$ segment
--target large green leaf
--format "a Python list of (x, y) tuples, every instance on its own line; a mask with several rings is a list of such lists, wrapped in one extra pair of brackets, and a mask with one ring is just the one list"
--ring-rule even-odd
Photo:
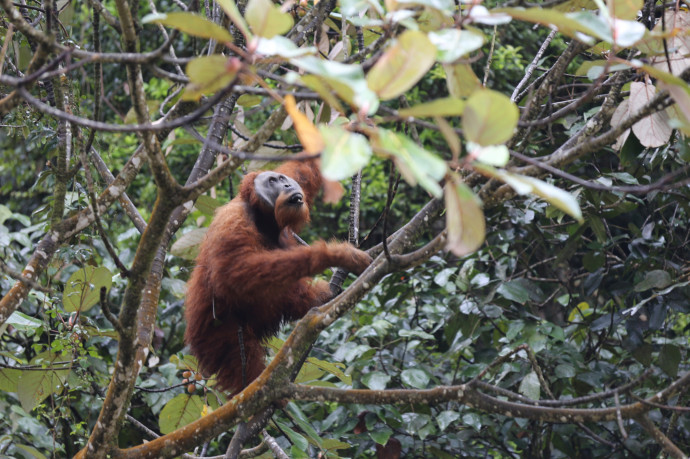
[(270, 38), (276, 35), (280, 35), (290, 30), (294, 22), (290, 14), (281, 12), (279, 7), (275, 5), (269, 0), (249, 0), (245, 13), (245, 18), (251, 29), (256, 35), (267, 38)]
[(336, 181), (350, 177), (362, 168), (367, 165), (372, 155), (372, 151), (366, 138), (360, 134), (350, 132), (343, 128), (338, 126), (332, 126), (320, 125), (319, 129), (325, 142), (325, 147), (322, 152), (321, 170), (325, 178)]
[(418, 31), (408, 30), (400, 35), (395, 44), (386, 50), (367, 75), (367, 85), (384, 101), (398, 96), (412, 87), (424, 76), (434, 63), (436, 53), (436, 49), (425, 33)]
[(236, 69), (228, 65), (229, 61), (228, 57), (217, 54), (207, 56), (203, 56), (192, 60), (187, 64), (186, 73), (190, 80), (182, 97), (183, 100), (198, 100), (202, 95), (214, 93), (228, 85), (236, 77)]
[(425, 389), (429, 383), (430, 377), (428, 373), (421, 369), (415, 368), (410, 368), (402, 371), (400, 376), (403, 383), (409, 386), (419, 389)]
[(516, 127), (519, 117), (519, 111), (517, 107), (507, 96), (492, 90), (480, 90), (474, 92), (467, 101), (463, 114), (462, 127), (466, 139), (484, 146), (502, 144), (511, 138)]
[(170, 13), (155, 13), (149, 14), (142, 18), (142, 23), (155, 23), (164, 25), (201, 38), (214, 39), (220, 42), (233, 42), (232, 36), (227, 30), (211, 21), (199, 15), (186, 12), (172, 12)]
[(446, 222), (448, 232), (447, 241), (447, 248), (457, 256), (464, 256), (477, 250), (484, 241), (486, 230), (485, 218), (479, 200), (470, 189), (463, 183), (458, 175), (453, 173), (445, 188)]
[(17, 394), (24, 410), (28, 412), (32, 410), (46, 398), (51, 394), (61, 392), (69, 374), (70, 370), (61, 365), (56, 370), (51, 367), (52, 363), (67, 358), (60, 354), (47, 351), (36, 356), (31, 362), (34, 365), (44, 365), (46, 368), (39, 368), (28, 370), (23, 370), (17, 381)]
[(171, 248), (171, 254), (188, 260), (194, 260), (199, 252), (200, 245), (204, 238), (209, 228), (197, 228), (186, 233), (177, 239)]
[(159, 426), (161, 433), (166, 434), (197, 420), (201, 417), (204, 403), (200, 396), (183, 393), (176, 396), (165, 405), (161, 411), (159, 417)]
[(446, 175), (447, 167), (445, 161), (421, 148), (413, 141), (405, 136), (386, 129), (379, 129), (376, 136), (372, 141), (376, 143), (377, 147), (388, 155), (392, 157), (397, 167), (406, 181), (412, 185), (419, 184), (437, 198), (441, 196), (442, 190), (438, 182)]
[(63, 293), (63, 306), (66, 312), (86, 311), (100, 301), (100, 288), (105, 287), (108, 291), (112, 285), (112, 274), (106, 267), (96, 267), (87, 265), (72, 274), (66, 283)]

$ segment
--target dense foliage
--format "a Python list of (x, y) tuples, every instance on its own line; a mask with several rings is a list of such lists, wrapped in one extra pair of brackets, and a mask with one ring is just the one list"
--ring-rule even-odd
[[(682, 457), (690, 452), (690, 177), (690, 85), (690, 14), (678, 4), (637, 0), (544, 2), (543, 7), (515, 1), (479, 3), (440, 0), (273, 2), (265, 0), (198, 2), (162, 1), (14, 2), (2, 0), (0, 65), (0, 409), (0, 454), (10, 457), (186, 457), (251, 455), (302, 457)], [(346, 277), (343, 293), (267, 344), (272, 365), (264, 378), (231, 400), (215, 389), (212, 375), (200, 375), (182, 340), (185, 286), (199, 243), (216, 207), (235, 196), (242, 175), (301, 151), (321, 155), (323, 176), (345, 185), (345, 196), (333, 205), (318, 202), (302, 238), (350, 240), (377, 258), (361, 278)]]

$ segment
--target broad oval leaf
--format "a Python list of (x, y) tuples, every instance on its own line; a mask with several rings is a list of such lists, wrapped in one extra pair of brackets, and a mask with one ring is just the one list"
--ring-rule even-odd
[(223, 88), (232, 82), (236, 75), (236, 70), (230, 69), (228, 65), (229, 60), (226, 56), (215, 54), (216, 55), (204, 56), (193, 59), (187, 64), (186, 73), (190, 80), (182, 97), (183, 100), (197, 100), (203, 95), (213, 93)]
[(319, 130), (325, 143), (325, 147), (322, 152), (321, 161), (321, 170), (324, 177), (330, 180), (338, 181), (350, 177), (362, 168), (367, 165), (372, 155), (372, 150), (366, 138), (360, 134), (350, 132), (338, 126), (332, 126), (320, 125)]
[(415, 85), (426, 73), (434, 63), (436, 53), (436, 49), (425, 33), (418, 31), (408, 30), (400, 35), (394, 45), (387, 49), (367, 75), (367, 85), (383, 100), (391, 99), (403, 93)]
[(267, 38), (271, 38), (276, 35), (280, 35), (290, 30), (294, 22), (290, 14), (281, 12), (279, 7), (275, 6), (270, 0), (249, 0), (245, 13), (245, 18), (251, 29), (256, 35)]
[(373, 390), (384, 390), (391, 377), (383, 372), (377, 371), (367, 373), (362, 376), (362, 383), (369, 388)]
[(669, 273), (663, 270), (653, 270), (646, 273), (642, 281), (638, 283), (634, 287), (634, 291), (641, 292), (652, 289), (662, 289), (667, 287), (673, 282)]
[(176, 396), (165, 405), (161, 411), (159, 417), (159, 427), (162, 434), (167, 434), (201, 418), (202, 412), (204, 405), (203, 401), (200, 396), (183, 393)]
[(103, 286), (109, 291), (112, 285), (112, 274), (106, 267), (96, 267), (87, 265), (72, 274), (66, 283), (63, 293), (63, 306), (66, 312), (85, 311), (89, 309), (100, 301), (100, 291)]
[[(643, 146), (651, 148), (658, 147), (666, 144), (670, 139), (672, 132), (669, 122), (668, 112), (664, 111), (660, 111), (652, 114), (633, 125), (632, 130), (635, 135)], [(651, 99), (655, 96), (656, 88), (651, 84), (647, 84), (643, 82), (632, 82), (630, 88), (630, 113), (636, 113), (649, 103)]]
[(398, 111), (398, 115), (402, 117), (422, 117), (445, 116), (461, 116), (465, 106), (465, 101), (455, 98), (449, 97), (434, 100), (407, 108), (403, 108)]
[(492, 90), (481, 90), (473, 93), (467, 101), (463, 114), (462, 127), (466, 139), (484, 146), (502, 144), (511, 138), (519, 118), (519, 111), (517, 107), (507, 96)]
[(451, 423), (457, 420), (460, 416), (458, 412), (446, 410), (440, 413), (436, 418), (438, 424), (441, 431), (445, 430)]
[(519, 393), (533, 400), (539, 400), (541, 387), (540, 386), (538, 377), (536, 373), (532, 371), (525, 376), (521, 381), (518, 389)]
[(185, 12), (173, 12), (169, 13), (157, 13), (149, 14), (142, 18), (142, 23), (155, 23), (164, 25), (201, 38), (214, 39), (220, 42), (232, 42), (233, 38), (229, 31), (202, 16), (196, 14)]
[(474, 142), (468, 142), (467, 148), (471, 156), (481, 163), (498, 167), (503, 167), (508, 163), (510, 154), (508, 148), (504, 145), (481, 146), (473, 143)]
[(413, 141), (405, 136), (386, 129), (379, 129), (376, 136), (373, 140), (381, 150), (391, 156), (405, 180), (412, 185), (419, 184), (437, 198), (441, 196), (442, 190), (438, 183), (446, 174), (447, 168), (445, 161), (421, 148)]
[(412, 387), (419, 389), (425, 389), (429, 383), (430, 377), (428, 373), (423, 370), (419, 369), (407, 369), (401, 372), (401, 378), (402, 382)]
[(194, 260), (199, 252), (200, 245), (204, 238), (209, 228), (198, 228), (190, 231), (178, 238), (172, 246), (170, 251), (172, 255), (180, 257), (189, 260)]
[(54, 368), (51, 366), (54, 362), (70, 359), (65, 355), (50, 351), (46, 351), (34, 357), (30, 362), (35, 365), (42, 365), (46, 367), (40, 370), (36, 369), (22, 371), (18, 379), (16, 389), (21, 404), (25, 411), (29, 412), (51, 394), (61, 392), (69, 374), (70, 369), (61, 364)]
[(473, 31), (454, 29), (441, 29), (443, 30), (429, 32), (428, 37), (431, 42), (437, 49), (436, 59), (440, 62), (445, 63), (451, 63), (468, 54), (480, 48), (484, 44), (484, 39), (483, 35)]
[(458, 256), (464, 256), (477, 250), (484, 242), (486, 230), (485, 218), (478, 199), (468, 186), (462, 183), (459, 176), (453, 173), (445, 188), (446, 220), (446, 225), (448, 233), (447, 240), (447, 248), (454, 254)]

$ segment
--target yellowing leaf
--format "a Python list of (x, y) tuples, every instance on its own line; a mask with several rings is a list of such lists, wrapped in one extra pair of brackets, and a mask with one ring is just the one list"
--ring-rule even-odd
[(519, 111), (516, 105), (506, 96), (498, 92), (490, 90), (480, 90), (473, 93), (467, 101), (463, 114), (462, 127), (466, 139), (484, 146), (502, 144), (511, 138), (519, 118)]
[(208, 228), (197, 228), (186, 233), (177, 239), (171, 248), (171, 254), (188, 260), (194, 260), (198, 254), (200, 246), (207, 232)]
[(321, 160), (321, 170), (324, 177), (331, 180), (342, 180), (351, 176), (368, 164), (372, 151), (367, 140), (363, 135), (349, 132), (341, 127), (335, 126), (329, 126), (321, 125), (319, 129), (325, 142), (325, 147), (322, 153)]
[(165, 25), (198, 37), (210, 39), (214, 39), (220, 42), (233, 42), (232, 35), (224, 28), (203, 17), (196, 14), (185, 12), (172, 12), (170, 13), (159, 13), (146, 15), (142, 20), (142, 23), (155, 23)]
[(463, 112), (465, 104), (463, 100), (448, 97), (450, 98), (445, 98), (437, 99), (433, 101), (420, 104), (412, 107), (400, 109), (398, 112), (399, 116), (404, 117), (422, 117), (445, 116), (460, 116)]
[(279, 7), (275, 6), (270, 0), (249, 0), (246, 8), (245, 15), (246, 20), (254, 33), (259, 36), (267, 38), (271, 38), (276, 35), (280, 35), (290, 30), (293, 24), (293, 20), (290, 14), (281, 12)]
[(218, 54), (213, 55), (203, 56), (192, 60), (187, 64), (186, 73), (190, 80), (182, 96), (182, 100), (197, 100), (203, 95), (213, 93), (221, 89), (230, 84), (237, 74), (235, 70), (229, 69), (228, 62), (228, 57)]
[(609, 12), (610, 16), (622, 19), (631, 20), (635, 20), (643, 4), (643, 0), (608, 0), (607, 4), (609, 8)]
[(446, 209), (446, 226), (448, 231), (447, 242), (447, 249), (457, 256), (463, 256), (475, 251), (481, 246), (485, 238), (486, 226), (484, 215), (479, 200), (470, 189), (464, 184), (456, 173), (452, 173), (451, 178), (444, 188)]
[(384, 101), (398, 96), (414, 86), (426, 73), (435, 62), (436, 49), (424, 32), (409, 30), (399, 36), (396, 43), (388, 49), (384, 53), (367, 75), (367, 85)]
[(295, 98), (291, 95), (287, 95), (284, 100), (286, 109), (293, 122), (298, 137), (304, 149), (308, 153), (320, 153), (325, 147), (324, 141), (319, 131), (316, 127), (304, 114), (300, 112), (296, 105)]

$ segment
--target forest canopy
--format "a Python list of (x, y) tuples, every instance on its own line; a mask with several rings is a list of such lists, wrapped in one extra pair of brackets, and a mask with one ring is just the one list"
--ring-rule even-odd
[[(447, 0), (270, 0), (160, 1), (118, 0), (0, 1), (0, 399), (0, 455), (11, 457), (381, 457), (686, 457), (690, 452), (690, 144), (690, 14), (687, 3), (646, 0), (453, 1)], [(268, 368), (234, 398), (217, 388), (213, 375), (202, 373), (184, 341), (185, 286), (216, 209), (236, 196), (243, 177), (253, 171), (272, 168), (295, 157), (318, 158), (326, 187), (311, 211), (311, 223), (300, 235), (307, 245), (319, 240), (349, 241), (375, 260), (359, 277), (336, 268), (321, 275), (339, 294), (266, 342)]]

